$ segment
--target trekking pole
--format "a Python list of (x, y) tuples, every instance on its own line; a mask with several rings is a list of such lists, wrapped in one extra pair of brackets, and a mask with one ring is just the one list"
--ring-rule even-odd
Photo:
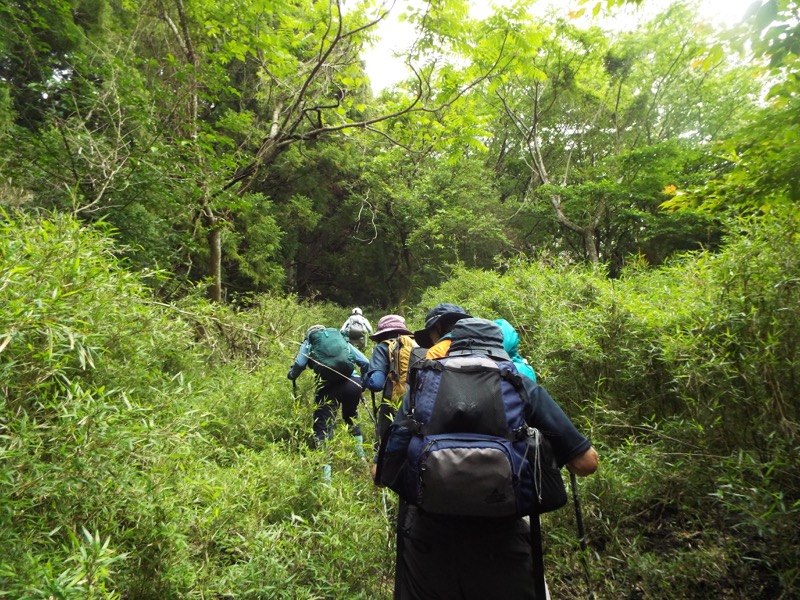
[(367, 402), (363, 394), (360, 397), (360, 401), (364, 409), (367, 413), (369, 416), (371, 421), (374, 423), (374, 420), (367, 404)]
[(372, 403), (372, 408), (371, 417), (374, 425), (377, 427), (377, 422), (378, 412), (375, 393), (374, 391), (370, 390), (371, 397)]
[(570, 480), (572, 491), (578, 533), (581, 552), (581, 560), (587, 584), (590, 600), (594, 600), (595, 598), (592, 588), (587, 558), (588, 548), (586, 543), (584, 526), (577, 485), (577, 479), (575, 474), (570, 471)]

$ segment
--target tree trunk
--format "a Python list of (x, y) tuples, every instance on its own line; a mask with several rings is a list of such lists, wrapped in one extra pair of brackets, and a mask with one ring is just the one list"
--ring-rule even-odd
[(222, 302), (222, 276), (221, 272), (222, 252), (222, 230), (217, 222), (210, 229), (208, 234), (209, 254), (209, 274), (211, 278), (211, 287), (209, 291), (209, 296), (211, 300), (218, 303)]
[(584, 228), (571, 221), (564, 211), (562, 205), (561, 196), (556, 194), (550, 195), (550, 200), (555, 212), (557, 222), (563, 226), (581, 235), (587, 258), (592, 264), (599, 264), (599, 256), (595, 242), (595, 235), (601, 212), (600, 210), (597, 216), (588, 224)]
[(595, 242), (594, 227), (585, 227), (582, 232), (584, 245), (588, 260), (593, 264), (599, 264), (599, 257)]

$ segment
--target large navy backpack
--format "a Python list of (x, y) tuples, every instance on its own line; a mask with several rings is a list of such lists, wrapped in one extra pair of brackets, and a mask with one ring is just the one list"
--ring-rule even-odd
[[(391, 488), (407, 502), (433, 514), (475, 517), (509, 517), (543, 513), (566, 504), (566, 493), (557, 467), (544, 437), (525, 423), (525, 407), (527, 394), (514, 364), (509, 360), (496, 360), (485, 354), (467, 354), (417, 362), (409, 374), (409, 418), (395, 422), (383, 438), (379, 452), (377, 481)], [(549, 489), (551, 481), (555, 481), (554, 491)]]

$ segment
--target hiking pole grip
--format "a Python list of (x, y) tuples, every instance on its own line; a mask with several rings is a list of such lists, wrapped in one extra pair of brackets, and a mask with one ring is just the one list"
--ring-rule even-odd
[(594, 600), (595, 597), (592, 589), (587, 557), (588, 548), (585, 537), (585, 532), (580, 502), (578, 492), (577, 479), (575, 474), (570, 471), (570, 486), (572, 490), (580, 548), (581, 550), (581, 562), (583, 567), (589, 594), (589, 599)]

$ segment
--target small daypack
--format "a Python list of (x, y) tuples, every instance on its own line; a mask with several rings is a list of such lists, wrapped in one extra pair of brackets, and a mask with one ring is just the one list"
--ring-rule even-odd
[(521, 377), (511, 361), (496, 360), (482, 354), (472, 354), (422, 361), (413, 366), (409, 376), (411, 418), (394, 423), (383, 438), (379, 452), (377, 481), (391, 488), (407, 502), (433, 514), (473, 517), (511, 517), (538, 514), (559, 508), (566, 503), (566, 491), (550, 447), (543, 436), (525, 423), (525, 406), (527, 395)]
[(346, 332), (348, 338), (352, 340), (360, 340), (364, 338), (366, 333), (366, 329), (362, 323), (356, 321), (350, 324)]
[(327, 381), (351, 376), (355, 366), (347, 341), (339, 330), (335, 328), (328, 328), (312, 331), (308, 336), (308, 347), (309, 363), (313, 371), (323, 380)]
[(384, 400), (389, 402), (396, 410), (399, 406), (406, 391), (406, 384), (409, 367), (412, 362), (412, 351), (419, 347), (412, 335), (401, 335), (396, 338), (387, 341), (389, 362), (389, 370), (387, 376), (390, 384), (386, 389), (389, 393), (384, 395)]

